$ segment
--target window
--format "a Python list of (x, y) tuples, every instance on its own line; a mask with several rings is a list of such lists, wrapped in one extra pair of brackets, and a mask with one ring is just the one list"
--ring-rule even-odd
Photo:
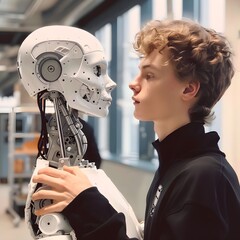
[(121, 118), (120, 128), (121, 130), (121, 150), (120, 155), (123, 157), (138, 157), (138, 127), (139, 123), (133, 116), (133, 112), (134, 108), (133, 104), (131, 100), (132, 92), (128, 86), (130, 82), (134, 79), (138, 71), (138, 58), (133, 49), (132, 44), (136, 33), (140, 28), (140, 7), (137, 5), (128, 11), (117, 19), (118, 35), (118, 39), (119, 43), (118, 46), (120, 50), (119, 54), (118, 71), (119, 75), (118, 84), (118, 94), (117, 101), (118, 117)]
[(156, 0), (152, 0), (153, 2), (153, 19), (165, 19), (167, 16), (167, 0), (160, 0), (162, 1)]
[[(110, 106), (110, 117), (98, 119), (98, 132), (97, 137), (98, 145), (102, 155), (105, 156), (114, 155), (121, 159), (126, 158), (138, 158), (139, 148), (139, 121), (133, 118), (133, 113), (134, 107), (131, 100), (132, 92), (127, 85), (134, 79), (138, 71), (138, 62), (139, 60), (132, 46), (135, 35), (140, 28), (140, 6), (137, 5), (118, 17), (112, 24), (108, 24), (98, 30), (95, 34), (102, 44), (106, 52), (107, 58), (109, 62), (109, 74), (117, 84), (117, 89), (114, 90), (112, 94), (113, 98), (116, 94), (116, 104), (114, 104), (114, 98), (111, 108)], [(112, 116), (111, 115), (116, 110), (116, 117)]]

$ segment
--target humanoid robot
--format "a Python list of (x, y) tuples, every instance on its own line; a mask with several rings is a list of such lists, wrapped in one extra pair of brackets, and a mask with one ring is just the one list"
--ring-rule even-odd
[[(127, 233), (129, 237), (136, 237), (141, 240), (141, 228), (135, 216), (131, 207), (115, 186), (103, 171), (95, 168), (94, 163), (89, 163), (83, 156), (86, 150), (87, 144), (87, 139), (81, 130), (82, 126), (78, 116), (80, 112), (89, 115), (99, 117), (103, 117), (107, 116), (109, 107), (111, 103), (111, 92), (117, 85), (111, 80), (107, 73), (107, 63), (102, 46), (98, 40), (91, 34), (81, 29), (68, 26), (56, 26), (43, 27), (36, 30), (29, 35), (20, 46), (17, 63), (20, 78), (29, 95), (37, 98), (37, 100), (42, 121), (42, 128), (38, 145), (38, 154), (35, 168), (33, 172), (33, 177), (40, 168), (48, 166), (60, 169), (65, 165), (82, 167), (89, 179), (109, 201), (116, 210), (125, 214), (127, 227)], [(38, 217), (33, 213), (35, 209), (52, 203), (48, 200), (43, 200), (35, 202), (31, 200), (32, 194), (40, 189), (49, 187), (35, 184), (30, 179), (29, 188), (29, 192), (25, 209), (25, 219), (27, 223), (33, 239), (52, 240), (70, 240), (75, 238), (74, 232), (67, 220), (59, 213), (48, 214)], [(50, 117), (46, 117), (46, 101), (52, 101), (54, 108), (54, 112)]]

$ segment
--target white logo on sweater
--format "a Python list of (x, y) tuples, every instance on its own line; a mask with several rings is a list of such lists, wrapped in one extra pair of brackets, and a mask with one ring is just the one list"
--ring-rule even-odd
[(156, 206), (160, 197), (161, 193), (163, 189), (163, 185), (162, 187), (161, 183), (158, 187), (153, 201), (152, 206), (150, 210), (150, 216), (152, 217), (154, 213)]

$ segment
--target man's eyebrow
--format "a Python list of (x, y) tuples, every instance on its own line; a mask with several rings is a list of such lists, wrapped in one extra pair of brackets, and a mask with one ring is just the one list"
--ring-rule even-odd
[(140, 68), (138, 69), (143, 69), (150, 68), (157, 71), (160, 69), (152, 64), (145, 64), (141, 65), (141, 63), (138, 67)]

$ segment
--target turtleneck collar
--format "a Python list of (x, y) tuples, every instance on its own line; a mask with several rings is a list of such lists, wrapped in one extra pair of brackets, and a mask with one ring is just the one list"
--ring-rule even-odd
[(214, 132), (205, 133), (204, 127), (202, 123), (190, 123), (183, 126), (173, 132), (161, 141), (157, 140), (152, 143), (158, 154), (161, 165), (166, 167), (176, 161), (183, 159), (190, 158), (207, 153), (211, 152), (212, 153), (217, 153), (221, 154), (225, 157), (225, 154), (219, 150), (218, 144), (219, 138), (218, 133)]

